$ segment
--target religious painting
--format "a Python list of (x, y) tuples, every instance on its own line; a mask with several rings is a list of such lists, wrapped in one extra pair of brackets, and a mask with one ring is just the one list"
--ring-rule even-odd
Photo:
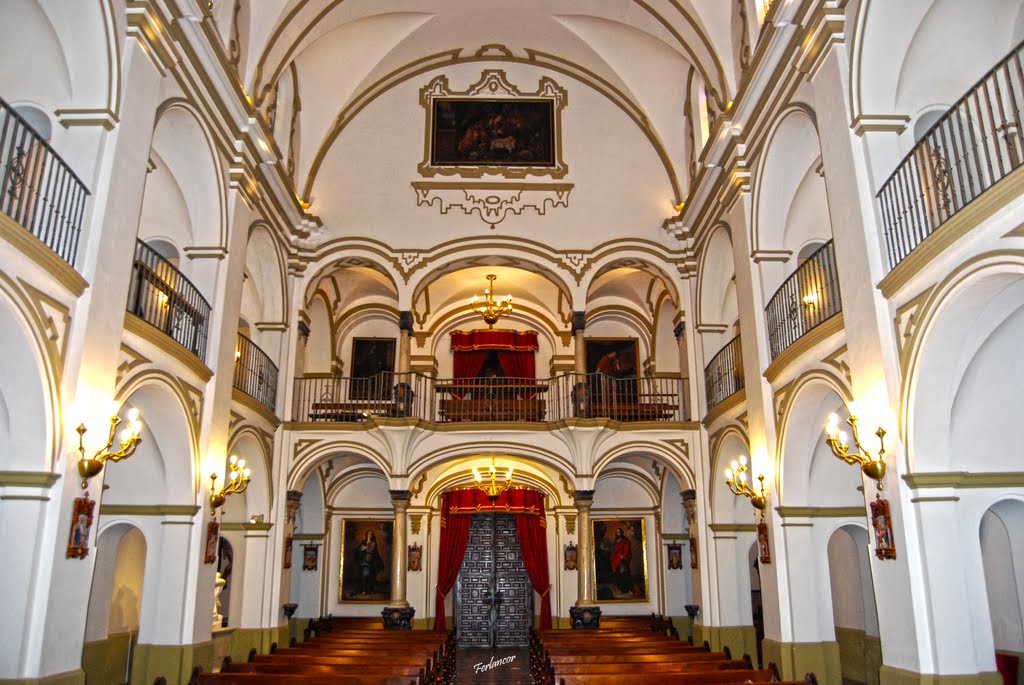
[(876, 541), (875, 555), (880, 559), (896, 559), (896, 552), (890, 514), (890, 510), (888, 501), (877, 496), (875, 501), (870, 504), (872, 524), (875, 531)]
[(391, 563), (393, 532), (393, 519), (343, 519), (341, 529), (339, 603), (371, 603), (382, 604), (390, 601), (392, 567)]
[(395, 338), (354, 338), (352, 344), (351, 375), (352, 379), (350, 387), (349, 399), (358, 400), (375, 400), (390, 399), (393, 383), (390, 374), (394, 371), (396, 342)]
[(578, 571), (578, 546), (574, 543), (569, 543), (564, 546), (564, 570), (571, 571)]
[(645, 602), (649, 600), (644, 518), (613, 518), (609, 519), (593, 519), (592, 525), (595, 572), (595, 599), (599, 602)]
[(763, 519), (758, 522), (756, 527), (757, 535), (757, 542), (759, 555), (759, 559), (762, 564), (771, 564), (771, 559), (768, 535), (768, 527)]
[(293, 538), (289, 536), (285, 538), (284, 548), (283, 569), (290, 569), (292, 565), (293, 543)]
[(667, 544), (667, 554), (668, 570), (678, 570), (682, 569), (682, 546), (678, 543)]
[(302, 571), (316, 571), (318, 568), (318, 561), (319, 545), (305, 545), (303, 549), (303, 556)]
[(407, 567), (409, 571), (414, 571), (418, 572), (422, 570), (422, 546), (418, 544), (413, 544), (408, 546), (407, 555)]
[(208, 523), (204, 557), (204, 563), (207, 564), (215, 563), (217, 560), (219, 545), (219, 532), (220, 524), (215, 520)]
[(590, 380), (590, 398), (597, 411), (606, 411), (611, 408), (624, 405), (631, 406), (637, 403), (638, 352), (636, 338), (585, 338), (585, 355), (587, 372)]
[(89, 548), (89, 537), (93, 521), (93, 514), (96, 502), (90, 499), (87, 492), (83, 497), (74, 499), (73, 504), (70, 534), (65, 558), (74, 558), (83, 559), (88, 556)]
[(497, 99), (457, 98), (434, 98), (431, 139), (431, 164), (435, 166), (554, 166), (554, 101), (549, 99), (509, 98)]
[(690, 557), (690, 561), (691, 569), (699, 569), (699, 564), (697, 542), (696, 538), (691, 537), (689, 540)]

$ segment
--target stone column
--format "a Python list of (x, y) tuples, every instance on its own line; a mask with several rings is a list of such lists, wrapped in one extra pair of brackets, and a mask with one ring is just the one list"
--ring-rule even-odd
[(577, 510), (578, 550), (578, 598), (574, 606), (569, 609), (573, 628), (594, 629), (599, 628), (601, 609), (594, 601), (592, 577), (593, 569), (591, 560), (592, 556), (591, 547), (592, 547), (590, 514), (594, 494), (594, 490), (575, 490), (574, 497)]
[[(697, 522), (697, 512), (696, 491), (691, 489), (681, 492), (686, 527), (689, 537), (689, 543), (692, 551), (697, 544), (699, 533)], [(701, 584), (699, 571), (692, 573), (693, 591), (692, 595), (695, 600), (701, 597)], [(696, 617), (700, 609), (700, 605), (694, 604), (685, 606), (688, 615), (692, 621), (696, 622)], [(698, 546), (695, 552), (691, 551), (691, 559), (696, 558), (699, 566), (700, 551)]]
[(399, 329), (400, 333), (398, 362), (396, 384), (394, 388), (395, 416), (406, 417), (411, 415), (414, 396), (411, 381), (411, 336), (413, 328), (413, 319), (412, 312), (408, 310), (399, 312)]
[(572, 332), (575, 341), (574, 352), (574, 370), (575, 376), (573, 390), (573, 401), (576, 417), (589, 417), (589, 397), (586, 379), (585, 339), (585, 311), (574, 311), (572, 315)]
[(406, 599), (406, 568), (404, 562), (404, 555), (406, 548), (407, 511), (411, 493), (407, 490), (389, 490), (395, 514), (392, 545), (392, 573), (391, 600), (382, 612), (385, 628), (400, 629), (410, 629), (415, 609), (411, 607)]
[[(292, 551), (286, 541), (293, 539), (297, 515), (301, 505), (302, 491), (290, 490), (286, 492), (284, 538), (284, 554), (289, 555)], [(280, 596), (283, 601), (282, 609), (286, 618), (290, 620), (290, 612), (294, 613), (295, 607), (290, 596), (290, 578), (291, 572), (290, 561), (286, 560), (282, 567), (280, 586)]]

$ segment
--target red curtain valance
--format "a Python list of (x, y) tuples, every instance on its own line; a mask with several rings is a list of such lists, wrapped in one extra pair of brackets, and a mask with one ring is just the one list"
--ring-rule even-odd
[(513, 487), (501, 493), (495, 503), (491, 503), (485, 492), (476, 488), (452, 490), (444, 493), (443, 499), (447, 506), (442, 506), (442, 526), (446, 526), (446, 515), (486, 513), (496, 512), (501, 513), (527, 514), (537, 516), (540, 527), (546, 527), (543, 494), (535, 490)]
[(451, 332), (451, 350), (455, 352), (462, 352), (492, 349), (525, 352), (531, 352), (539, 350), (537, 331), (521, 331), (490, 329), (481, 329), (467, 332), (455, 331)]

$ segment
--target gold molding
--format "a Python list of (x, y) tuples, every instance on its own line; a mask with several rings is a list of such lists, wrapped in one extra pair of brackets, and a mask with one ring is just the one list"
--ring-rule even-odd
[(722, 523), (713, 523), (708, 526), (712, 532), (719, 533), (756, 533), (756, 524)]
[(548, 208), (568, 207), (569, 196), (575, 185), (570, 183), (553, 183), (431, 182), (415, 181), (411, 183), (416, 195), (417, 206), (436, 206), (442, 215), (447, 215), (454, 209), (461, 209), (464, 215), (475, 214), (493, 230), (500, 223), (510, 214), (520, 216), (524, 210), (531, 209), (541, 216), (546, 216)]
[(48, 472), (18, 471), (0, 471), (0, 487), (12, 487), (43, 488), (48, 489), (52, 487), (61, 476), (60, 474)]
[(128, 505), (106, 504), (101, 503), (99, 513), (103, 516), (179, 516), (194, 517), (200, 510), (200, 506), (188, 505)]
[(255, 413), (272, 426), (275, 431), (281, 423), (281, 419), (271, 410), (261, 402), (251, 397), (233, 386), (232, 391), (232, 401), (242, 405)]
[(804, 506), (776, 506), (775, 511), (783, 518), (867, 518), (867, 510), (865, 506), (853, 507), (826, 507)]
[(155, 327), (130, 312), (126, 311), (124, 319), (124, 330), (136, 335), (172, 356), (200, 379), (202, 383), (207, 383), (213, 376), (212, 370), (201, 361), (189, 350)]
[(20, 224), (4, 213), (0, 213), (0, 239), (14, 247), (45, 271), (75, 297), (81, 296), (89, 284), (78, 271)]
[(1024, 167), (1018, 167), (938, 227), (918, 245), (877, 284), (885, 299), (891, 299), (905, 286), (948, 249), (957, 244), (1007, 204), (1024, 194)]
[(927, 472), (908, 474), (901, 476), (910, 488), (915, 489), (946, 488), (960, 489), (965, 488), (995, 488), (1024, 487), (1024, 472), (1000, 472), (982, 473), (960, 472)]
[(292, 535), (293, 540), (297, 542), (308, 541), (323, 541), (325, 537), (325, 533), (296, 533)]
[(733, 409), (745, 403), (746, 400), (744, 387), (728, 397), (713, 408), (705, 415), (701, 422), (705, 428), (710, 427), (716, 421)]
[(787, 367), (798, 360), (809, 350), (833, 336), (844, 331), (844, 312), (839, 312), (806, 333), (791, 344), (773, 361), (769, 365), (763, 375), (769, 383), (774, 383)]

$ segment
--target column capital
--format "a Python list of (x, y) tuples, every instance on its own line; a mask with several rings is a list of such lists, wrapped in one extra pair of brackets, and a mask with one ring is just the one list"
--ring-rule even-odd
[(589, 508), (592, 504), (595, 491), (593, 490), (574, 490), (573, 497), (574, 501), (577, 508)]
[(677, 339), (681, 337), (685, 334), (686, 328), (686, 324), (682, 321), (677, 324), (673, 330), (674, 335)]
[(396, 511), (405, 512), (410, 504), (411, 494), (410, 490), (389, 490), (392, 504)]
[(286, 492), (286, 523), (294, 525), (300, 506), (303, 493), (300, 491), (290, 490)]
[(413, 331), (414, 321), (411, 310), (403, 310), (399, 312), (399, 330), (404, 331), (411, 332)]
[(585, 330), (586, 326), (585, 315), (586, 315), (585, 311), (573, 311), (571, 322), (572, 326), (571, 331), (572, 334)]

